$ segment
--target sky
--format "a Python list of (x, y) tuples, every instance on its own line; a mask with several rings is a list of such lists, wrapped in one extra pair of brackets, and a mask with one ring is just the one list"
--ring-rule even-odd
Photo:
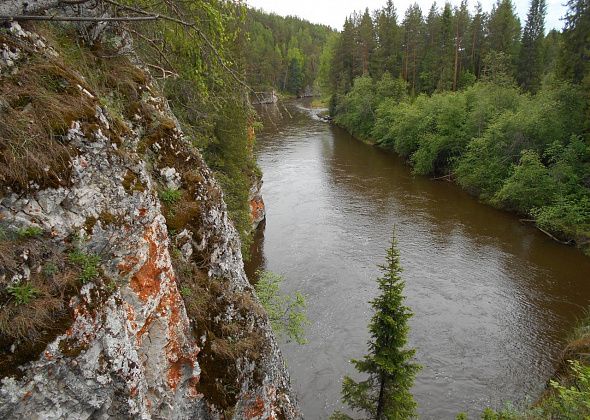
[[(371, 10), (379, 9), (385, 4), (387, 0), (247, 0), (248, 5), (281, 15), (295, 15), (312, 22), (325, 24), (337, 29), (341, 30), (346, 17), (356, 10), (363, 10), (367, 7)], [(563, 26), (561, 19), (565, 14), (567, 8), (561, 4), (567, 0), (547, 0), (546, 30), (555, 29), (561, 30)], [(401, 20), (409, 4), (418, 3), (424, 14), (427, 14), (433, 0), (394, 0), (394, 4), (397, 10), (398, 19)], [(529, 0), (513, 0), (522, 25), (524, 26), (530, 2)], [(480, 0), (484, 11), (490, 11), (495, 1), (485, 0)], [(476, 3), (476, 0), (469, 0), (470, 11)], [(453, 6), (460, 4), (460, 0), (449, 0)], [(445, 0), (440, 0), (436, 2), (441, 8), (444, 4)]]

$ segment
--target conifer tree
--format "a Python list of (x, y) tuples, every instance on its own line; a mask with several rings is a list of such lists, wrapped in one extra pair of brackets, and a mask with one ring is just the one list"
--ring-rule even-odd
[(542, 68), (542, 50), (544, 35), (544, 22), (546, 11), (546, 5), (545, 0), (532, 0), (531, 3), (522, 37), (522, 44), (519, 58), (517, 80), (520, 85), (526, 90), (535, 93), (538, 89), (540, 84)]
[(586, 78), (589, 84), (588, 78), (590, 77), (590, 44), (590, 0), (570, 0), (567, 2), (568, 10), (565, 20), (565, 26), (563, 34), (564, 40), (564, 47), (560, 59), (561, 72), (564, 77), (576, 83), (580, 83)]
[(498, 0), (493, 7), (488, 23), (488, 38), (490, 50), (503, 53), (516, 60), (520, 35), (520, 22), (515, 12), (514, 6), (511, 0)]
[(386, 5), (378, 12), (375, 26), (378, 40), (378, 44), (374, 55), (373, 64), (375, 77), (380, 77), (384, 72), (388, 72), (398, 78), (401, 71), (400, 66), (400, 50), (399, 29), (397, 19), (396, 10), (392, 0), (387, 0)]
[(462, 71), (463, 63), (463, 53), (465, 49), (464, 44), (465, 33), (470, 19), (466, 0), (462, 0), (459, 8), (455, 8), (455, 50), (453, 80), (453, 90), (457, 90), (460, 75)]
[(487, 15), (483, 13), (481, 3), (478, 2), (475, 7), (475, 13), (471, 22), (469, 30), (470, 30), (470, 43), (469, 47), (470, 59), (470, 68), (473, 74), (477, 77), (479, 77), (481, 69), (483, 53), (483, 46), (485, 35), (485, 31), (484, 31)]
[(440, 45), (437, 60), (436, 79), (437, 77), (436, 89), (442, 91), (447, 90), (452, 86), (453, 74), (453, 61), (455, 49), (454, 43), (453, 14), (451, 6), (449, 2), (446, 2), (441, 15), (440, 16), (440, 32), (439, 39)]
[[(401, 276), (400, 256), (394, 234), (390, 247), (387, 252), (386, 265), (379, 266), (384, 274), (377, 280), (380, 295), (370, 303), (375, 311), (369, 326), (371, 337), (369, 344), (369, 353), (361, 360), (353, 360), (352, 362), (358, 371), (368, 375), (368, 379), (357, 382), (347, 376), (343, 380), (342, 399), (352, 410), (364, 412), (370, 419), (407, 419), (415, 416), (416, 404), (410, 391), (416, 374), (421, 367), (412, 361), (416, 350), (406, 348), (409, 330), (408, 321), (412, 314), (411, 309), (404, 305), (404, 282)], [(344, 419), (349, 417), (341, 413), (336, 413), (333, 418)]]
[(416, 3), (407, 9), (403, 23), (404, 31), (403, 57), (402, 70), (402, 78), (407, 81), (411, 89), (411, 93), (415, 93), (418, 73), (418, 57), (422, 49), (421, 40), (423, 33), (423, 18), (421, 9)]
[(366, 75), (369, 74), (369, 63), (375, 48), (375, 33), (373, 23), (367, 7), (361, 19), (358, 30), (359, 38), (359, 45), (360, 49), (359, 54), (362, 67), (362, 75)]

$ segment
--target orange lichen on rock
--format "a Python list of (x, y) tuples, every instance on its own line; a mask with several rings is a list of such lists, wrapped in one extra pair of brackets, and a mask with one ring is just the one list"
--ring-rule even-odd
[(264, 219), (265, 211), (265, 205), (263, 199), (258, 195), (257, 195), (250, 201), (251, 215), (252, 221), (259, 221), (263, 219)]
[(145, 237), (145, 239), (148, 243), (149, 249), (147, 260), (145, 263), (132, 278), (130, 284), (131, 288), (136, 292), (142, 301), (147, 301), (150, 297), (154, 297), (160, 292), (161, 282), (162, 268), (158, 267), (158, 258), (163, 250), (158, 248), (163, 246), (158, 244), (153, 236), (148, 233)]
[(151, 316), (148, 316), (144, 323), (144, 324), (139, 330), (136, 335), (136, 336), (138, 343), (141, 343), (141, 340), (144, 335), (148, 332), (149, 332), (149, 329), (153, 322), (153, 315), (149, 315)]
[[(193, 371), (199, 350), (196, 345), (192, 345), (187, 343), (183, 346), (183, 342), (187, 336), (186, 325), (182, 320), (181, 316), (183, 308), (182, 300), (177, 290), (173, 288), (170, 293), (163, 297), (157, 309), (160, 315), (167, 318), (168, 326), (168, 342), (166, 346), (166, 353), (169, 364), (167, 379), (168, 386), (172, 389), (175, 390), (181, 382), (183, 374), (183, 367), (188, 367), (189, 372)], [(198, 378), (193, 377), (189, 379), (196, 379), (198, 382)]]
[(263, 416), (265, 409), (265, 404), (261, 397), (259, 396), (258, 396), (253, 403), (246, 408), (245, 412), (246, 418), (251, 419), (260, 418)]
[(118, 267), (120, 274), (124, 276), (130, 273), (135, 266), (139, 263), (139, 259), (135, 256), (131, 255), (128, 255), (124, 257), (124, 261), (121, 261), (118, 265)]

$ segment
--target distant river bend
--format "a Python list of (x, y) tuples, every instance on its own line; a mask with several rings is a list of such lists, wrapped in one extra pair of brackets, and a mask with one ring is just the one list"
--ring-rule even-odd
[(283, 350), (305, 419), (323, 419), (339, 407), (341, 377), (355, 372), (348, 360), (364, 356), (368, 339), (367, 324), (371, 315), (368, 302), (376, 295), (377, 264), (382, 263), (395, 224), (406, 283), (407, 303), (416, 314), (411, 321), (411, 345), (417, 348), (417, 361), (424, 366), (414, 388), (421, 419), (452, 419), (460, 412), (478, 413), (486, 406), (500, 407), (503, 401), (523, 402), (538, 395), (551, 372), (567, 333), (590, 301), (590, 260), (578, 251), (555, 243), (532, 227), (522, 225), (515, 216), (481, 204), (454, 185), (413, 176), (403, 161), (391, 154), (357, 141), (344, 131), (322, 122), (299, 102), (291, 102), (279, 115), (278, 108), (265, 108), (265, 131), (259, 136), (256, 154), (264, 175), (263, 195), (267, 206), (267, 222), (253, 244), (253, 257), (247, 268), (250, 275), (260, 267), (285, 275), (285, 291), (299, 290), (308, 296), (308, 314), (312, 322), (307, 335), (309, 345), (283, 344)]

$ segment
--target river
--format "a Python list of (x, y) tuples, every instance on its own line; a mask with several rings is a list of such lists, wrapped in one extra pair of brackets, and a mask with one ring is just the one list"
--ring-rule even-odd
[(356, 373), (348, 360), (365, 355), (371, 309), (368, 302), (376, 296), (376, 279), (395, 225), (406, 284), (407, 305), (412, 308), (410, 344), (417, 348), (416, 359), (424, 367), (417, 377), (413, 390), (421, 419), (453, 419), (458, 412), (478, 413), (487, 406), (501, 407), (504, 401), (522, 403), (537, 397), (551, 373), (555, 361), (573, 324), (590, 302), (590, 260), (575, 249), (557, 244), (532, 227), (521, 224), (516, 216), (483, 205), (451, 183), (414, 176), (404, 162), (392, 154), (360, 142), (341, 130), (321, 121), (300, 102), (290, 102), (280, 114), (270, 107), (263, 111), (265, 127), (258, 139), (256, 156), (264, 175), (263, 195), (267, 206), (267, 221), (254, 240), (252, 261), (246, 266), (250, 276), (259, 267), (284, 275), (283, 291), (300, 291), (306, 295), (311, 324), (307, 330), (308, 344), (283, 343), (282, 348), (305, 419), (326, 419), (339, 405), (341, 378)]

